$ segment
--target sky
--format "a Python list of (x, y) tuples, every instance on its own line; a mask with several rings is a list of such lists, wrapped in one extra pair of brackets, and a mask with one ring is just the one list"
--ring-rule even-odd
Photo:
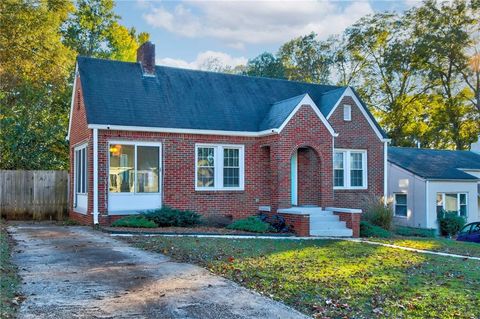
[(195, 69), (202, 68), (209, 59), (216, 59), (224, 65), (233, 66), (246, 63), (250, 59), (266, 51), (275, 53), (282, 44), (296, 37), (316, 32), (322, 40), (339, 33), (365, 15), (386, 10), (401, 12), (420, 2), (413, 0), (382, 1), (284, 0), (267, 0), (263, 1), (241, 0), (224, 0), (218, 1), (204, 0), (151, 1), (143, 0), (118, 0), (116, 4), (115, 12), (121, 16), (122, 25), (133, 27), (139, 32), (148, 32), (151, 36), (150, 40), (156, 45), (156, 64)]

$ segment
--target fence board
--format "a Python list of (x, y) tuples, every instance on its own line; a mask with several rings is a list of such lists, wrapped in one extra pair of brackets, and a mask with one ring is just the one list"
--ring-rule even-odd
[(7, 170), (0, 170), (0, 215), (4, 218), (14, 220), (23, 220), (27, 219), (40, 220), (62, 220), (67, 217), (68, 197), (68, 173), (65, 171), (43, 171)]

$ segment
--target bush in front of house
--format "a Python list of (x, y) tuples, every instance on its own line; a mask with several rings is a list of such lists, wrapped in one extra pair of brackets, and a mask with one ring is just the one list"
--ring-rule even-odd
[(257, 216), (251, 216), (246, 218), (237, 220), (226, 227), (229, 229), (240, 230), (252, 232), (262, 233), (267, 232), (272, 230), (272, 227), (267, 223), (263, 221)]
[(418, 237), (432, 238), (436, 237), (436, 233), (435, 229), (418, 228), (412, 227), (400, 226), (396, 226), (394, 230), (396, 234), (401, 236)]
[(382, 199), (378, 198), (373, 198), (368, 201), (366, 210), (362, 215), (363, 220), (369, 222), (369, 223), (380, 227), (386, 230), (390, 230), (392, 225), (393, 217), (393, 211), (390, 205), (385, 206)]
[(167, 206), (165, 206), (160, 209), (150, 211), (144, 214), (145, 218), (155, 223), (161, 227), (186, 227), (193, 226), (199, 224), (201, 216), (197, 213), (192, 211), (175, 209)]
[(388, 238), (392, 237), (392, 233), (390, 231), (386, 230), (381, 227), (374, 225), (369, 222), (365, 221), (361, 221), (360, 224), (360, 237), (364, 237), (369, 238), (367, 237), (384, 238)]
[(124, 227), (143, 228), (153, 228), (157, 227), (157, 224), (145, 218), (144, 216), (140, 215), (134, 215), (130, 216), (127, 216), (122, 218), (115, 221), (110, 225), (113, 227)]
[(280, 214), (275, 214), (271, 216), (268, 215), (261, 212), (258, 216), (260, 220), (267, 223), (271, 226), (272, 230), (278, 233), (288, 233), (292, 231), (291, 227), (290, 226), (286, 224), (286, 221), (284, 217), (279, 215)]
[(441, 210), (437, 215), (441, 235), (450, 237), (456, 235), (462, 228), (465, 225), (466, 221), (464, 217), (460, 216), (454, 211), (450, 212), (450, 211)]

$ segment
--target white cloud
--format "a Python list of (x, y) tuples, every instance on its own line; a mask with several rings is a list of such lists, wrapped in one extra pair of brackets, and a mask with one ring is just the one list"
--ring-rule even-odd
[(163, 65), (175, 67), (193, 69), (209, 69), (211, 62), (215, 62), (222, 66), (228, 66), (233, 68), (238, 65), (243, 65), (247, 63), (247, 59), (244, 57), (233, 57), (227, 53), (215, 51), (205, 51), (198, 54), (195, 60), (190, 62), (180, 59), (175, 59), (166, 57), (157, 59), (156, 64)]
[(203, 37), (215, 38), (225, 41), (230, 47), (242, 49), (246, 43), (282, 43), (298, 36), (307, 34), (313, 31), (318, 33), (320, 37), (325, 38), (329, 35), (338, 33), (365, 15), (374, 12), (368, 1), (353, 2), (347, 5), (340, 5), (332, 0), (304, 1), (281, 0), (271, 1), (233, 0), (215, 1), (204, 1), (184, 0), (173, 8), (168, 8), (161, 4), (152, 4), (149, 11), (143, 15), (144, 20), (153, 27), (160, 28), (179, 35), (192, 38)]

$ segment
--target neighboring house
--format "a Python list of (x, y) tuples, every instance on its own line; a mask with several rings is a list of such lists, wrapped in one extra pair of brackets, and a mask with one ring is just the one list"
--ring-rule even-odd
[(480, 201), (479, 195), (480, 187), (480, 154), (468, 151), (435, 150), (412, 148), (388, 147), (388, 187), (389, 197), (393, 200), (394, 214), (394, 222), (399, 225), (424, 228), (438, 229), (437, 216), (437, 211), (443, 209), (447, 211), (455, 211), (460, 215), (466, 217), (467, 222), (480, 221), (480, 215), (479, 207)]
[(84, 223), (109, 224), (118, 217), (168, 205), (176, 208), (193, 210), (202, 214), (217, 214), (240, 218), (255, 214), (260, 211), (275, 212), (279, 209), (308, 205), (347, 208), (337, 212), (350, 228), (350, 220), (341, 214), (354, 214), (365, 196), (384, 196), (387, 138), (373, 117), (352, 88), (312, 84), (282, 80), (155, 66), (154, 45), (148, 42), (138, 49), (139, 64), (79, 57), (77, 63), (69, 126), (69, 139), (71, 147), (71, 217)]

